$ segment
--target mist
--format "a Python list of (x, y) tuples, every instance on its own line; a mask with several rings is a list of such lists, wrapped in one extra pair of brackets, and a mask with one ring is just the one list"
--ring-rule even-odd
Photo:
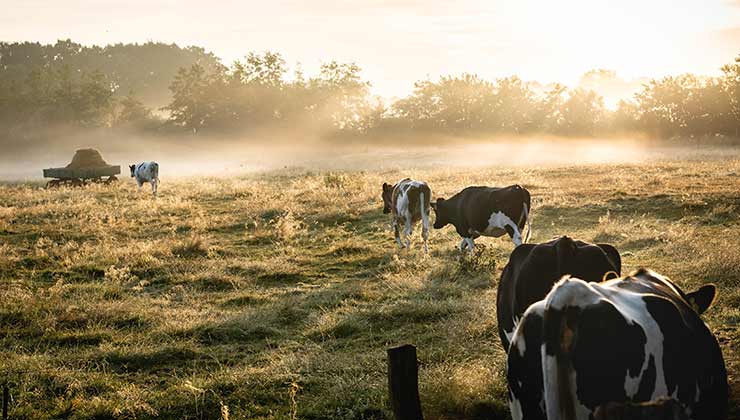
[(125, 133), (115, 134), (105, 130), (90, 130), (58, 129), (54, 142), (46, 142), (5, 149), (0, 158), (0, 181), (41, 181), (43, 168), (67, 166), (77, 149), (92, 148), (99, 150), (108, 164), (121, 166), (121, 179), (128, 177), (127, 165), (145, 161), (157, 161), (160, 166), (160, 176), (163, 180), (190, 177), (212, 177), (235, 176), (290, 168), (311, 171), (386, 171), (420, 169), (464, 169), (490, 167), (518, 167), (577, 166), (601, 164), (621, 165), (692, 159), (713, 160), (737, 157), (739, 148), (731, 146), (681, 143), (669, 144), (629, 138), (563, 138), (547, 136), (515, 137), (406, 136), (365, 143), (330, 141), (315, 136), (268, 132), (249, 136), (197, 138), (189, 137), (152, 137)]
[[(413, 82), (413, 90), (405, 97), (384, 101), (370, 93), (374, 80), (367, 80), (359, 63), (326, 60), (314, 74), (305, 74), (300, 67), (291, 68), (280, 52), (250, 52), (244, 59), (225, 66), (218, 57), (201, 48), (155, 43), (86, 47), (68, 40), (51, 45), (0, 42), (0, 159), (0, 179), (8, 181), (40, 181), (43, 168), (66, 166), (77, 148), (96, 148), (110, 164), (121, 166), (125, 177), (128, 164), (155, 160), (161, 165), (161, 178), (235, 175), (286, 168), (313, 170), (391, 170), (421, 168), (531, 167), (606, 164), (635, 164), (676, 159), (718, 159), (737, 155), (740, 78), (740, 57), (722, 67), (720, 78), (689, 74), (641, 81), (639, 88), (608, 70), (591, 71), (572, 89), (560, 84), (543, 85), (514, 76), (490, 80), (468, 72)], [(613, 106), (621, 91), (634, 92)]]

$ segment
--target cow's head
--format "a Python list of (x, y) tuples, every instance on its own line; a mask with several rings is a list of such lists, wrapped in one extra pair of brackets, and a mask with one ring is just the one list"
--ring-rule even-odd
[(384, 204), (383, 211), (384, 215), (390, 213), (392, 209), (392, 202), (393, 186), (387, 183), (383, 183), (382, 190), (382, 197)]
[(431, 202), (430, 204), (435, 213), (435, 221), (433, 225), (434, 229), (440, 229), (450, 223), (445, 200), (444, 198), (438, 198), (435, 202)]
[(129, 165), (130, 171), (130, 176), (133, 177), (135, 176), (135, 167), (137, 166), (133, 165)]

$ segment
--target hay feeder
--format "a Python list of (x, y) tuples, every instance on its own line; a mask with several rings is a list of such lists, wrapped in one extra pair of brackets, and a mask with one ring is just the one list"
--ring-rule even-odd
[(108, 165), (97, 150), (93, 149), (81, 149), (76, 151), (71, 163), (64, 167), (43, 169), (43, 176), (46, 178), (55, 178), (47, 182), (46, 187), (51, 188), (62, 186), (83, 186), (89, 183), (100, 183), (109, 184), (117, 180), (116, 175), (120, 174), (120, 166), (116, 165)]

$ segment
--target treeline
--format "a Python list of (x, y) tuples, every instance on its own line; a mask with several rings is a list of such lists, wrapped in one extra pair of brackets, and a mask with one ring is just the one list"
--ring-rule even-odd
[(142, 44), (118, 44), (103, 46), (86, 46), (67, 40), (61, 40), (52, 45), (26, 42), (18, 43), (0, 42), (0, 82), (4, 85), (15, 84), (18, 88), (29, 82), (28, 78), (54, 79), (67, 74), (77, 83), (85, 74), (102, 73), (112, 89), (119, 95), (126, 95), (134, 91), (141, 101), (151, 106), (162, 106), (168, 103), (170, 99), (169, 87), (178, 69), (197, 63), (206, 68), (210, 69), (220, 65), (219, 58), (199, 47), (190, 47), (182, 48), (174, 44), (149, 42)]
[(634, 97), (622, 100), (616, 110), (606, 109), (603, 98), (592, 90), (554, 85), (544, 87), (512, 77), (488, 81), (471, 73), (415, 82), (412, 94), (389, 103), (370, 95), (370, 83), (361, 77), (361, 68), (352, 63), (327, 62), (316, 75), (306, 76), (299, 68), (291, 72), (280, 53), (253, 53), (227, 67), (204, 49), (156, 43), (86, 47), (65, 40), (53, 45), (26, 43), (0, 43), (0, 123), (8, 129), (0, 135), (15, 136), (36, 128), (61, 124), (83, 127), (118, 127), (153, 132), (209, 134), (236, 133), (265, 128), (297, 128), (324, 136), (388, 136), (409, 133), (468, 135), (488, 135), (549, 134), (565, 136), (604, 136), (640, 133), (659, 138), (727, 136), (738, 137), (740, 124), (740, 58), (722, 68), (721, 77), (678, 76), (648, 81)]
[(210, 131), (233, 131), (278, 126), (293, 127), (297, 126), (326, 133), (333, 131), (360, 132), (368, 128), (365, 122), (371, 110), (370, 84), (362, 80), (360, 67), (351, 63), (339, 63), (334, 61), (321, 65), (319, 74), (308, 78), (298, 69), (289, 79), (285, 60), (278, 54), (267, 52), (263, 54), (250, 53), (243, 61), (237, 61), (228, 67), (221, 66), (210, 71), (198, 64), (180, 70), (171, 85), (172, 101), (165, 109), (169, 114), (169, 122), (195, 132)]
[(109, 45), (104, 47), (80, 45), (69, 40), (61, 40), (52, 45), (25, 42), (21, 43), (0, 43), (0, 127), (0, 138), (15, 137), (27, 137), (35, 130), (61, 125), (84, 127), (108, 127), (132, 123), (138, 128), (156, 129), (161, 123), (150, 108), (156, 109), (169, 103), (171, 96), (169, 88), (178, 70), (196, 64), (210, 70), (221, 65), (215, 56), (198, 47), (182, 48), (174, 44), (154, 43)]

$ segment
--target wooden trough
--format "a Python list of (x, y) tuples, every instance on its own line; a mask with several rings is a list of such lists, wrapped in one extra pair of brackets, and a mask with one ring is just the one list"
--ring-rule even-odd
[(76, 151), (71, 163), (65, 167), (43, 169), (43, 176), (46, 178), (55, 178), (47, 182), (46, 188), (55, 188), (63, 185), (76, 186), (81, 186), (91, 183), (103, 183), (108, 184), (117, 180), (116, 175), (121, 173), (120, 166), (116, 165), (108, 165), (97, 150), (93, 149), (81, 149)]

